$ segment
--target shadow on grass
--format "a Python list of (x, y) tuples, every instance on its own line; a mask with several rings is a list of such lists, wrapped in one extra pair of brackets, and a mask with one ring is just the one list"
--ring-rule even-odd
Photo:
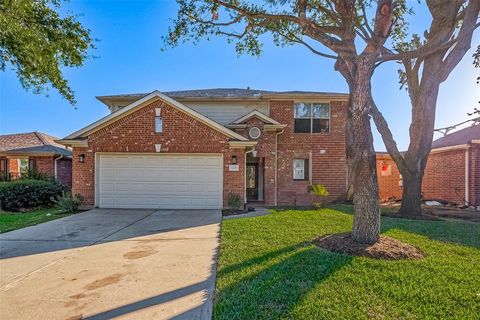
[[(329, 277), (344, 266), (351, 263), (353, 257), (346, 255), (328, 252), (317, 248), (312, 245), (301, 244), (274, 251), (261, 256), (255, 257), (240, 264), (229, 266), (219, 271), (215, 301), (214, 319), (264, 319), (289, 318), (292, 310), (310, 290)], [(236, 276), (233, 283), (223, 285), (222, 281), (229, 281), (232, 274)]]
[[(480, 248), (480, 224), (472, 222), (452, 219), (439, 221), (417, 220), (401, 218), (382, 217), (381, 226), (381, 232), (383, 233), (387, 231), (397, 229), (427, 237), (430, 239), (446, 243), (451, 243)], [(353, 215), (353, 206), (349, 204), (337, 204), (329, 206), (329, 208), (334, 210)]]
[(457, 220), (433, 221), (428, 221), (393, 218), (382, 218), (382, 232), (385, 232), (389, 230), (398, 229), (408, 232), (428, 237), (430, 239), (447, 243), (451, 243), (480, 248), (480, 224), (476, 223)]

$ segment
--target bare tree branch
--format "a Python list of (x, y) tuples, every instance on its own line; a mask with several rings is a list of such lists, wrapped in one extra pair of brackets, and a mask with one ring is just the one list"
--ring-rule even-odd
[(398, 149), (397, 145), (394, 139), (391, 131), (386, 120), (381, 113), (376, 105), (376, 104), (371, 94), (370, 97), (370, 114), (372, 117), (378, 130), (381, 135), (388, 152), (397, 165), (400, 170), (410, 171), (402, 155)]

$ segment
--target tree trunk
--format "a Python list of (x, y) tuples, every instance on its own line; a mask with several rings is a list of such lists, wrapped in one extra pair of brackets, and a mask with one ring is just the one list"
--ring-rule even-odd
[(404, 157), (406, 166), (409, 170), (400, 170), (403, 178), (403, 188), (402, 203), (399, 213), (405, 215), (422, 215), (421, 202), (421, 198), (422, 182), (426, 165), (431, 148), (434, 133), (435, 113), (439, 88), (441, 82), (439, 78), (439, 67), (441, 64), (442, 54), (436, 54), (426, 58), (424, 63), (422, 80), (418, 88), (409, 87), (412, 104), (412, 122), (410, 128), (410, 142), (409, 147)]
[(422, 186), (423, 170), (420, 172), (415, 172), (412, 174), (408, 174), (402, 175), (403, 179), (403, 188), (402, 201), (399, 213), (403, 215), (417, 216), (422, 214), (421, 205), (421, 199), (422, 201), (421, 192)]
[(370, 244), (378, 241), (380, 232), (380, 216), (378, 192), (378, 183), (376, 173), (376, 162), (370, 123), (369, 108), (369, 101), (371, 86), (370, 81), (373, 73), (374, 65), (374, 55), (359, 56), (355, 64), (355, 75), (352, 79), (349, 103), (349, 108), (347, 120), (347, 151), (346, 149), (349, 176), (352, 177), (354, 194), (353, 198), (354, 208), (354, 221), (352, 231), (352, 239), (357, 242)]

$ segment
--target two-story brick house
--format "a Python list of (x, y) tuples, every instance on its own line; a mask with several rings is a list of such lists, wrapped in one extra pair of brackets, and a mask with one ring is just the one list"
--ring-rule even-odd
[(230, 194), (238, 194), (245, 202), (259, 202), (268, 206), (283, 205), (305, 205), (311, 203), (310, 184), (324, 184), (330, 192), (330, 200), (343, 198), (346, 190), (345, 127), (348, 98), (347, 94), (314, 92), (278, 92), (244, 89), (210, 89), (144, 94), (132, 94), (96, 97), (110, 108), (111, 114), (59, 141), (73, 148), (73, 182), (72, 191), (83, 195), (85, 205), (101, 207), (138, 208), (220, 208), (226, 205)]

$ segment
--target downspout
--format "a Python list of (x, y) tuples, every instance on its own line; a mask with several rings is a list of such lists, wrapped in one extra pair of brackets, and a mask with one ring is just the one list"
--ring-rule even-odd
[(274, 205), (277, 206), (278, 204), (278, 182), (277, 184), (278, 176), (278, 172), (277, 174), (278, 168), (278, 137), (279, 135), (284, 133), (284, 129), (282, 129), (282, 131), (276, 133), (275, 138), (275, 190)]
[(247, 202), (247, 198), (246, 175), (247, 158), (247, 154), (249, 153), (252, 153), (254, 151), (253, 147), (251, 150), (245, 152), (244, 155), (244, 207), (246, 207)]
[(61, 155), (59, 157), (54, 159), (54, 176), (57, 181), (57, 160), (59, 160), (63, 158), (65, 156)]
[(469, 198), (469, 156), (469, 148), (468, 146), (465, 152), (465, 205), (468, 206), (470, 205)]

